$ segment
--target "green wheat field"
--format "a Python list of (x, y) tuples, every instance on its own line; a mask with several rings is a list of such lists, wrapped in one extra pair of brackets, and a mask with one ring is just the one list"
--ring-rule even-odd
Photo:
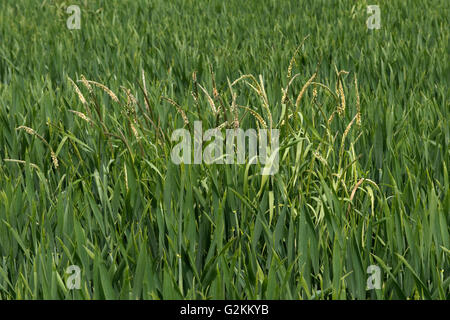
[[(0, 5), (0, 299), (445, 299), (450, 299), (450, 197), (448, 168), (450, 164), (449, 43), (449, 0), (374, 1), (289, 0), (229, 1), (173, 0), (74, 1), (1, 0)], [(172, 131), (183, 128), (193, 132), (193, 121), (201, 121), (204, 128), (279, 129), (279, 171), (273, 175), (261, 175), (261, 164), (174, 164), (170, 154), (177, 141), (171, 140)], [(380, 29), (368, 29), (368, 5), (379, 5), (381, 21)], [(68, 29), (69, 5), (80, 7), (80, 29)], [(78, 276), (79, 286), (70, 287), (74, 274)]]

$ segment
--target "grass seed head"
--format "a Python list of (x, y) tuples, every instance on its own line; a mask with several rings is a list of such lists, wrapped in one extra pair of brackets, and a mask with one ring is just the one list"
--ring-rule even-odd
[(68, 78), (75, 90), (79, 98), (83, 105), (87, 105), (87, 102), (85, 98), (78, 87), (75, 83), (71, 78)]
[(354, 79), (356, 92), (356, 100), (357, 116), (356, 121), (359, 127), (361, 124), (361, 118), (360, 103), (360, 99), (358, 87), (357, 78), (355, 73)]
[(52, 151), (51, 152), (51, 157), (53, 164), (56, 170), (57, 168), (58, 170), (59, 164), (56, 154)]
[(28, 134), (33, 135), (37, 135), (36, 130), (35, 132), (32, 128), (25, 126), (20, 126), (16, 129), (20, 130), (21, 130), (21, 129), (26, 131)]
[(338, 87), (338, 94), (340, 98), (340, 104), (338, 107), (338, 114), (341, 116), (343, 116), (345, 112), (346, 105), (345, 96), (343, 88), (342, 81), (339, 80)]
[(316, 73), (315, 72), (305, 84), (302, 88), (296, 100), (296, 107), (297, 109), (303, 96), (306, 91), (306, 90), (310, 85), (316, 76), (318, 74)]
[(68, 111), (73, 113), (80, 118), (85, 121), (89, 123), (91, 123), (91, 119), (88, 118), (84, 113), (73, 110), (70, 110)]
[(87, 88), (92, 95), (93, 91), (92, 87), (87, 80), (84, 75), (81, 75), (81, 81), (86, 88)]
[(119, 103), (119, 100), (114, 92), (110, 89), (104, 85), (95, 81), (90, 80), (86, 80), (87, 82), (96, 86), (100, 88), (108, 94), (112, 99), (114, 101), (118, 103)]

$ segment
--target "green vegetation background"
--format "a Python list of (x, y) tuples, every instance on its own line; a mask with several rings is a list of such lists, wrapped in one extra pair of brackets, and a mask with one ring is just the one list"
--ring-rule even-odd
[[(376, 1), (381, 10), (381, 30), (368, 30), (366, 6), (375, 1), (140, 1), (54, 1), (2, 0), (0, 4), (0, 299), (180, 299), (367, 299), (450, 299), (450, 196), (448, 175), (449, 155), (449, 1)], [(212, 94), (212, 67), (216, 85), (226, 106), (232, 104), (228, 83), (245, 74), (262, 75), (274, 124), (281, 126), (282, 115), (287, 122), (282, 129), (279, 174), (267, 179), (259, 175), (257, 167), (217, 165), (175, 166), (170, 161), (170, 132), (185, 125), (179, 110), (161, 97), (173, 98), (191, 122), (200, 118), (208, 128), (223, 119), (213, 115), (202, 91), (197, 105), (190, 92), (194, 91), (192, 73), (197, 70), (197, 82)], [(282, 102), (282, 89), (288, 85), (287, 70), (298, 45), (308, 36), (293, 62), (293, 74), (300, 73), (288, 90), (292, 101), (316, 70), (317, 80), (332, 89), (332, 93), (317, 85), (318, 95), (313, 99), (311, 84), (297, 110)], [(238, 104), (248, 106), (268, 121), (269, 117), (254, 89), (242, 82), (236, 85)], [(341, 75), (347, 106), (345, 113), (328, 122), (338, 103), (336, 68), (350, 73)], [(366, 291), (367, 266), (378, 265), (382, 272), (382, 289)], [(81, 30), (67, 30), (67, 5), (78, 4), (81, 9)], [(81, 290), (68, 290), (65, 284), (69, 264), (81, 267)], [(103, 84), (117, 94), (121, 102), (116, 104), (103, 90), (94, 87), (92, 95), (80, 81), (81, 75)], [(87, 113), (68, 77), (74, 80), (88, 101), (93, 124), (88, 123), (69, 110)], [(353, 124), (346, 138), (343, 133), (357, 112), (355, 74), (358, 80), (362, 125)], [(256, 127), (258, 123), (245, 108), (238, 108), (242, 128)], [(121, 86), (129, 88), (142, 107), (127, 103), (127, 95)], [(151, 114), (145, 108), (141, 69), (145, 72), (147, 96)], [(18, 129), (21, 125), (29, 127), (42, 137)], [(58, 160), (58, 168), (53, 164), (51, 151)], [(139, 140), (130, 128), (136, 124)]]

